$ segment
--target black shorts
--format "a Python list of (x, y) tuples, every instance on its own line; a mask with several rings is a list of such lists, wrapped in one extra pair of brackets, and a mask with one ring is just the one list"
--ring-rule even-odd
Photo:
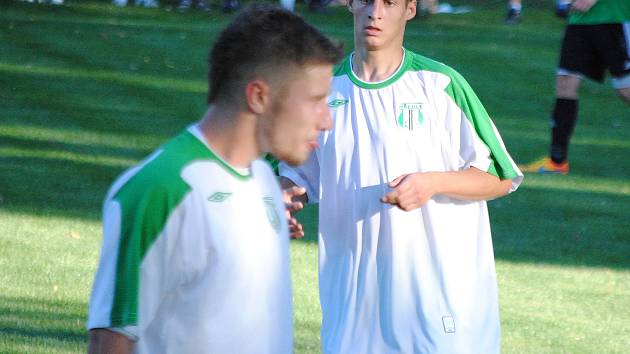
[(564, 38), (562, 43), (561, 54), (558, 72), (581, 74), (593, 80), (600, 82), (604, 81), (606, 69), (615, 78), (624, 78), (630, 74), (630, 23), (620, 23), (616, 24), (580, 25), (567, 25)]

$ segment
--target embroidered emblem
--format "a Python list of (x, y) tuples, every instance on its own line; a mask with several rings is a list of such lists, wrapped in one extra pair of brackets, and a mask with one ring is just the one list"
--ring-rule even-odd
[(275, 205), (274, 201), (272, 197), (265, 197), (264, 196), (263, 201), (265, 205), (266, 213), (269, 221), (273, 229), (278, 233), (280, 232), (280, 227), (281, 225), (280, 218), (275, 207)]
[(327, 103), (328, 107), (333, 108), (345, 105), (349, 102), (349, 100), (335, 99)]
[(412, 131), (419, 128), (419, 126), (423, 123), (424, 119), (422, 112), (423, 103), (402, 103), (399, 108), (401, 112), (397, 118), (396, 122), (399, 127)]
[(232, 193), (220, 192), (216, 192), (206, 199), (211, 202), (215, 202), (220, 203), (225, 201)]

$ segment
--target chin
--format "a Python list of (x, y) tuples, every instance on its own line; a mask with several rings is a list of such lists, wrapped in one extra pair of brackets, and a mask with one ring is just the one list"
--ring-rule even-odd
[(366, 43), (366, 46), (365, 46), (368, 51), (376, 51), (382, 49), (383, 47), (384, 46), (379, 43)]
[(289, 159), (285, 159), (284, 161), (289, 165), (293, 167), (299, 166), (305, 162), (306, 158), (300, 159), (296, 158), (293, 158)]
[(285, 162), (289, 165), (294, 167), (300, 165), (304, 163), (308, 157), (308, 154), (298, 154), (294, 152), (292, 154), (280, 157), (279, 155), (278, 157), (279, 159)]

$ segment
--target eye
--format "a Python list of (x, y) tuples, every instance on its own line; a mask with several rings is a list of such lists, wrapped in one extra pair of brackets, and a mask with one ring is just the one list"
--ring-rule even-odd
[(386, 0), (384, 1), (385, 5), (390, 6), (388, 7), (395, 6), (397, 4), (396, 1), (392, 0)]

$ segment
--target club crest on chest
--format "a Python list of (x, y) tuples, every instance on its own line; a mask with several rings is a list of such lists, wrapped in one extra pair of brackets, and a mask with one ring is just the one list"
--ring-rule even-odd
[(423, 103), (403, 103), (399, 105), (400, 114), (396, 117), (396, 123), (399, 128), (405, 129), (411, 131), (417, 130), (423, 124), (424, 118), (422, 113)]

